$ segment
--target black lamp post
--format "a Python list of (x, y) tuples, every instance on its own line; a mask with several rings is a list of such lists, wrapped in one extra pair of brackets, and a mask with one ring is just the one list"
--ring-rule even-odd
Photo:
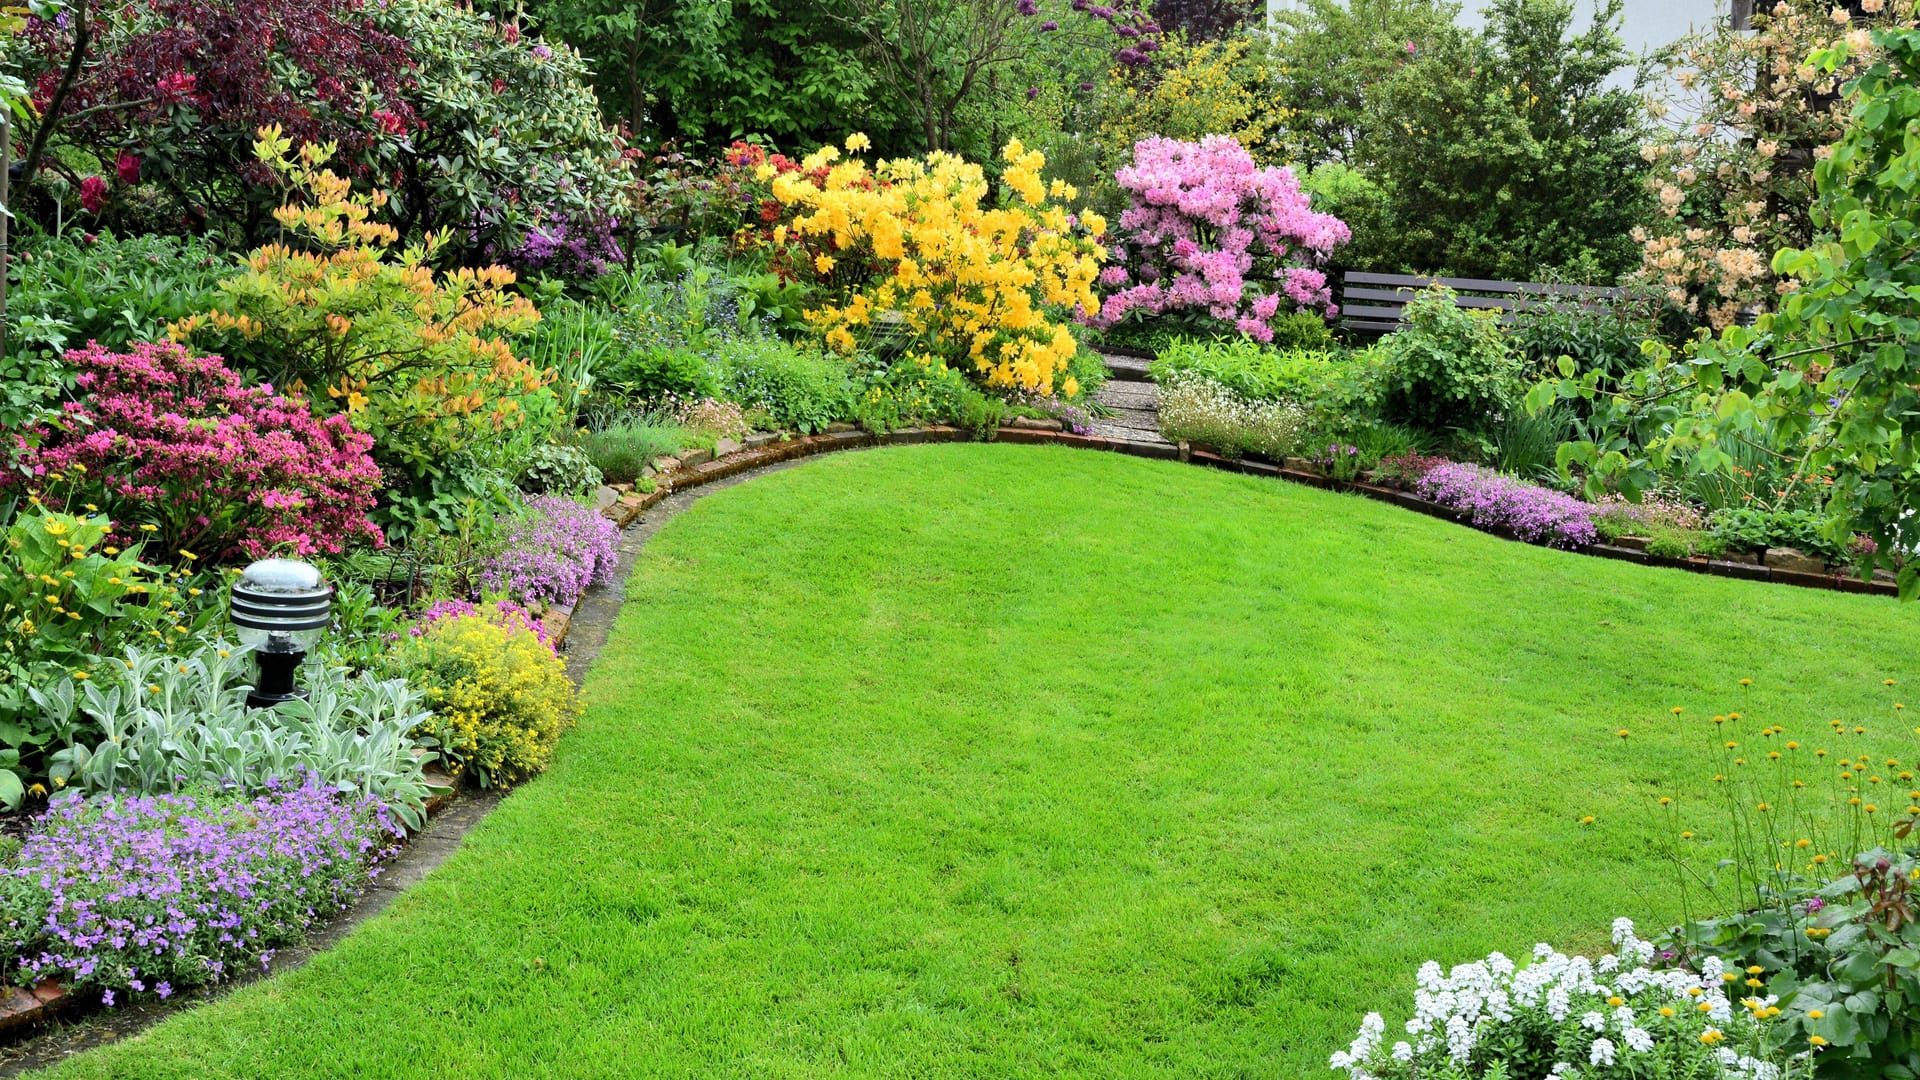
[(231, 591), (230, 615), (242, 642), (255, 647), (260, 679), (247, 700), (248, 707), (265, 708), (308, 695), (294, 684), (295, 670), (329, 624), (332, 590), (316, 567), (296, 560), (270, 559), (254, 562), (242, 572)]

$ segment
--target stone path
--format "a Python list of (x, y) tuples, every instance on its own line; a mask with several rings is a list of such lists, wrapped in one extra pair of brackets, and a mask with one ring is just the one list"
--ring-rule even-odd
[(1111, 373), (1110, 379), (1095, 395), (1095, 401), (1112, 412), (1110, 417), (1094, 420), (1091, 432), (1097, 436), (1164, 445), (1168, 443), (1160, 434), (1158, 420), (1158, 387), (1148, 379), (1146, 361), (1108, 354), (1105, 358)]

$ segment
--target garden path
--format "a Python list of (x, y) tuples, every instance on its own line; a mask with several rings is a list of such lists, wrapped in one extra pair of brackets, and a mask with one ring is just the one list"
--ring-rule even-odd
[(1110, 380), (1093, 396), (1096, 402), (1110, 411), (1113, 415), (1093, 421), (1091, 433), (1100, 437), (1161, 444), (1168, 443), (1160, 434), (1158, 416), (1158, 387), (1148, 378), (1146, 361), (1115, 355), (1104, 355), (1111, 374)]

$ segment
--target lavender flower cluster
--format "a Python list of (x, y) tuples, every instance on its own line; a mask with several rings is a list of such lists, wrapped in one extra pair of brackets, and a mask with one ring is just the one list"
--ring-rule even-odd
[(1419, 479), (1414, 488), (1419, 495), (1438, 504), (1467, 513), (1476, 527), (1509, 529), (1519, 539), (1561, 548), (1576, 548), (1594, 543), (1597, 537), (1592, 506), (1567, 495), (1527, 483), (1479, 466), (1451, 462), (1435, 467)]
[(548, 602), (571, 603), (592, 583), (610, 581), (615, 571), (618, 527), (594, 508), (558, 495), (529, 498), (526, 512), (509, 525), (502, 550), (488, 561), (481, 574), (482, 586), (489, 591), (508, 594), (524, 603)]
[(22, 984), (52, 978), (100, 992), (109, 1007), (119, 993), (152, 994), (162, 998), (194, 985), (218, 980), (244, 963), (270, 964), (274, 948), (296, 941), (310, 925), (355, 900), (377, 872), (372, 866), (404, 831), (373, 799), (352, 800), (311, 776), (295, 788), (270, 782), (268, 792), (254, 798), (219, 793), (57, 797), (26, 839), (12, 864), (0, 870), (0, 960)]

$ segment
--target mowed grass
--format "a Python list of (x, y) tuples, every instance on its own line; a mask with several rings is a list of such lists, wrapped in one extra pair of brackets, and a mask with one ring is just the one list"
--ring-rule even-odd
[(1707, 770), (1706, 716), (1717, 707), (1815, 732), (1831, 717), (1888, 717), (1883, 678), (1901, 675), (1915, 615), (1891, 601), (1700, 577), (1523, 546), (1358, 498), (1172, 464), (1045, 447), (949, 445), (838, 455), (715, 493), (672, 522), (646, 548), (621, 619), (584, 692), (590, 708), (549, 774), (508, 798), (443, 868), (324, 957), (56, 1069), (58, 1077), (1318, 1077), (1369, 1009), (1403, 1020), (1415, 966), (1552, 943), (1600, 947), (1615, 915), (1665, 921), (1677, 913), (1644, 809), (1663, 784)]

